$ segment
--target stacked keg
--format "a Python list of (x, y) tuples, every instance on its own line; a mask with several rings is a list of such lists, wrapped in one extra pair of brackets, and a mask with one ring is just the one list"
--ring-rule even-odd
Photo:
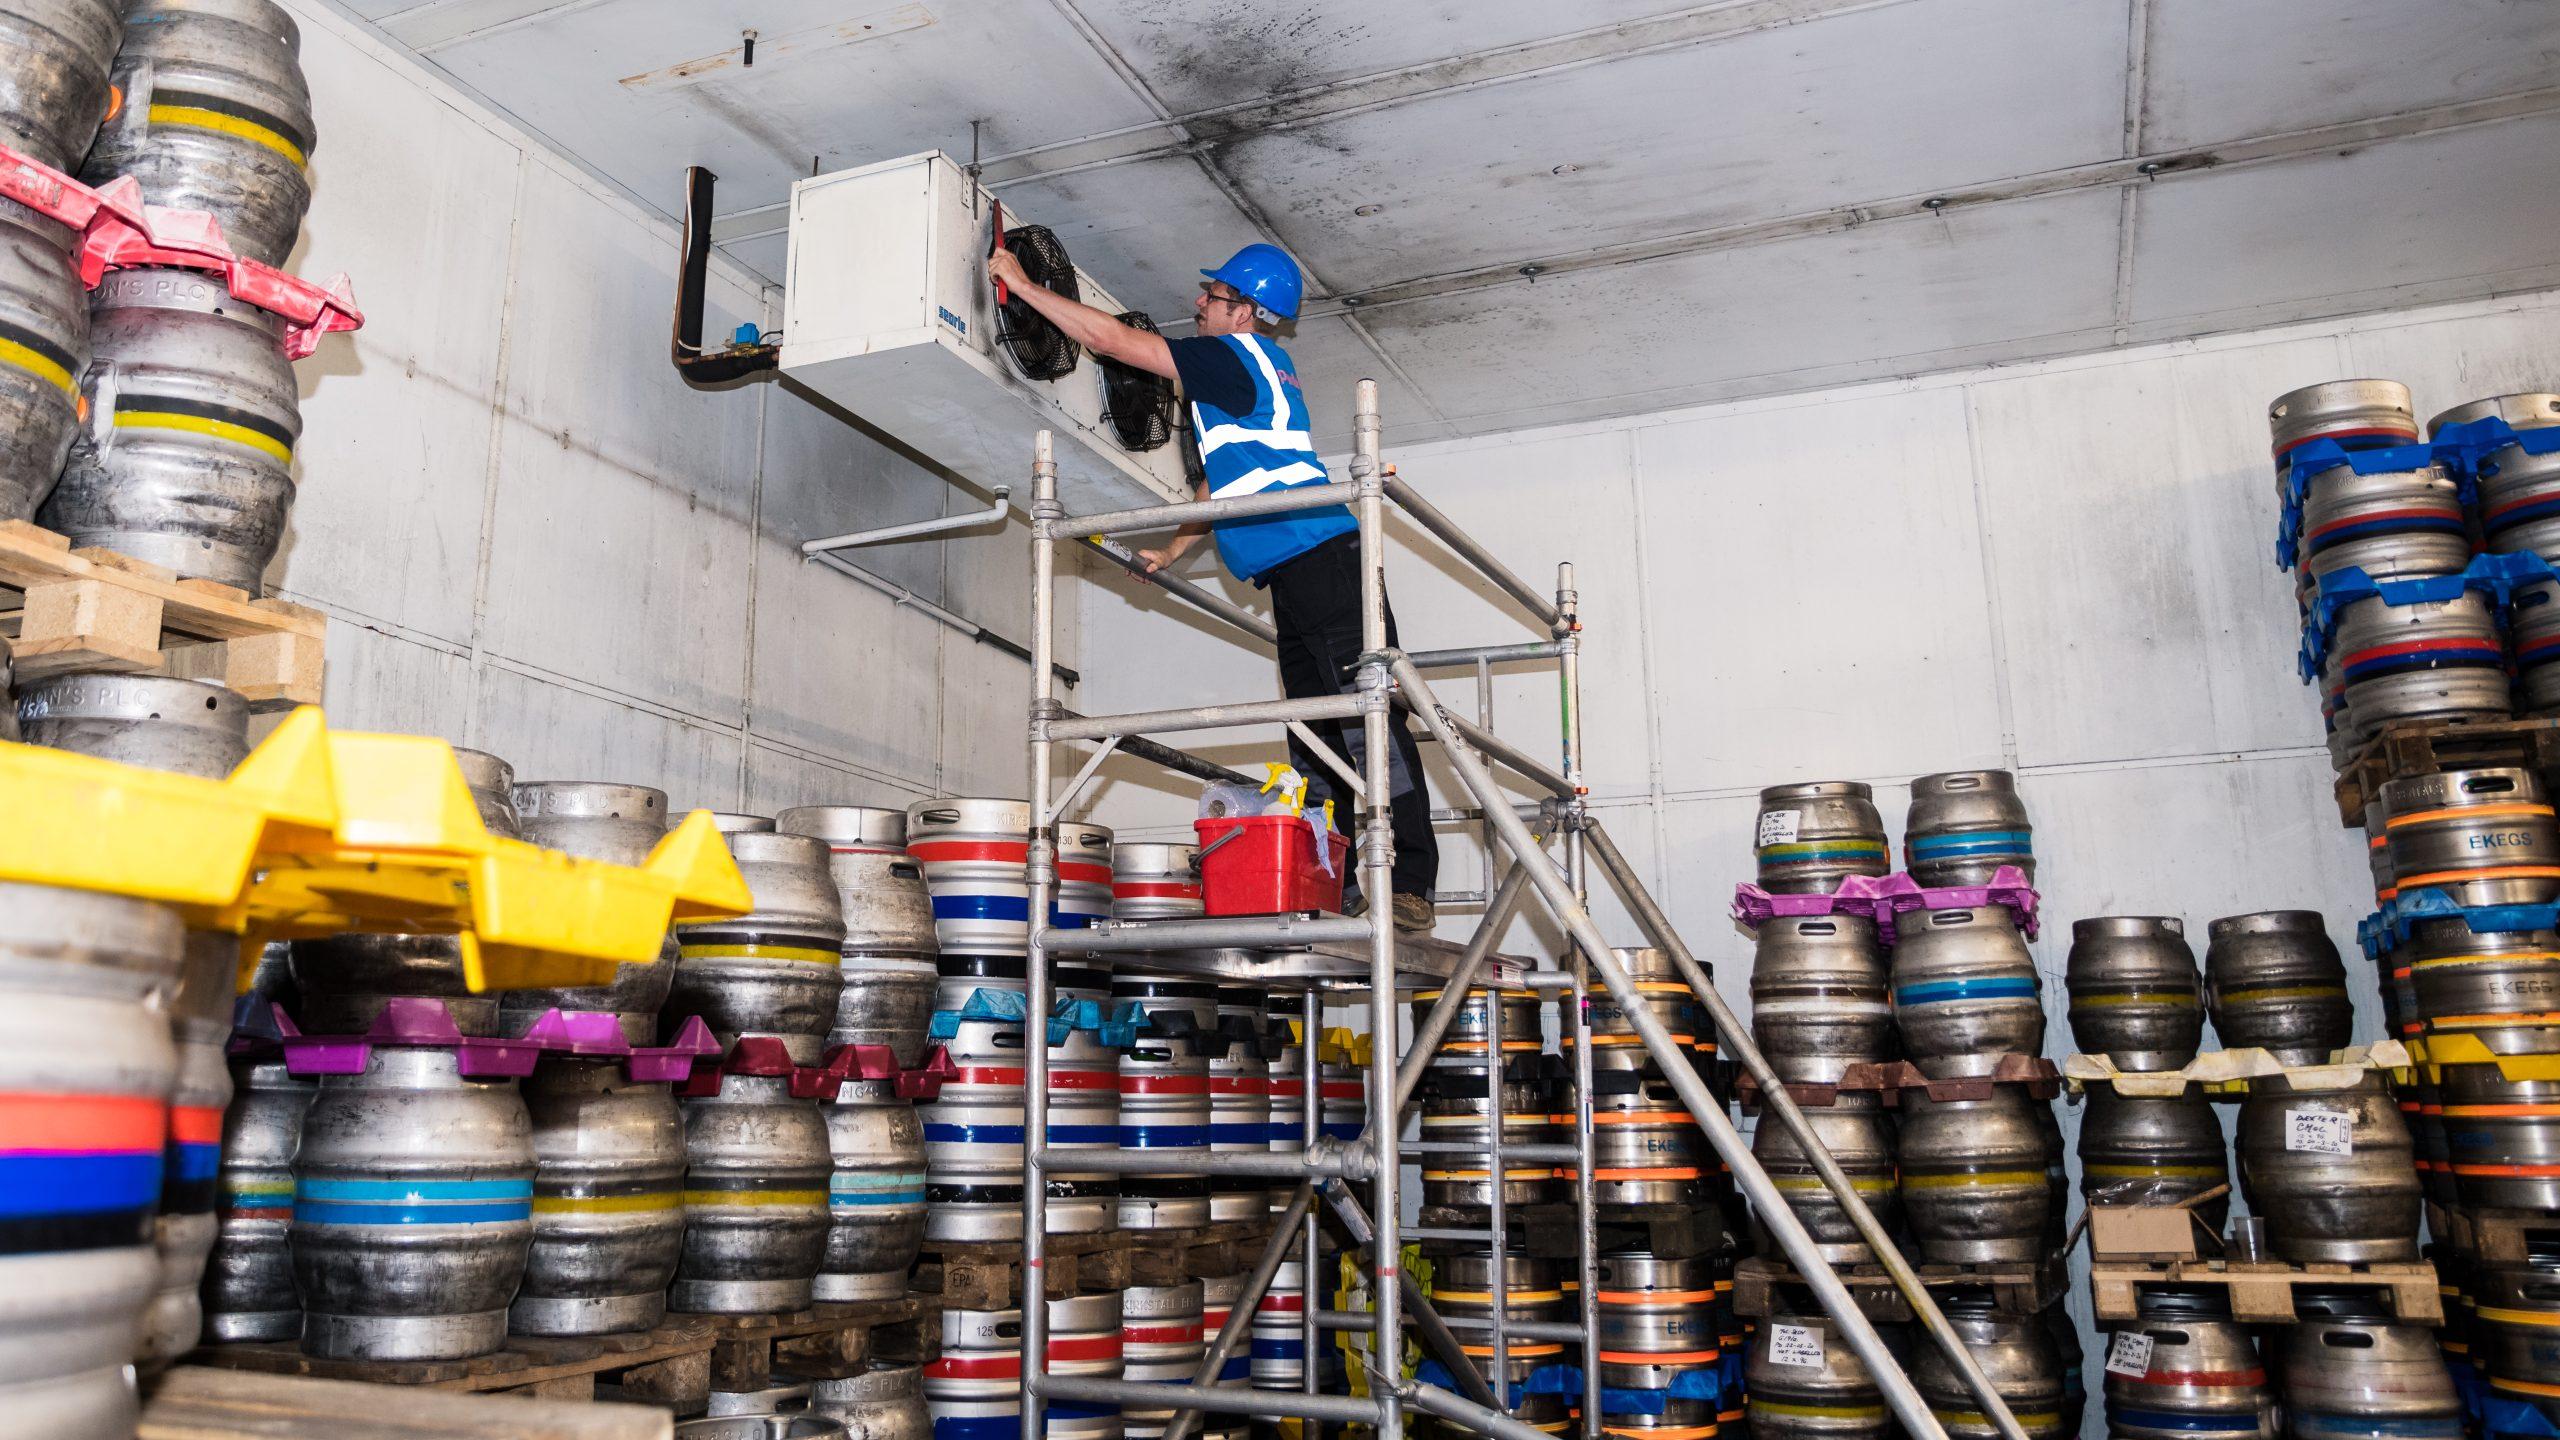
[[(1465, 998), (1418, 1085), (1421, 1102), (1420, 1138), (1438, 1147), (1420, 1155), (1424, 1204), (1458, 1211), (1459, 1224), (1487, 1224), (1497, 1186), (1507, 1207), (1562, 1198), (1557, 1169), (1551, 1165), (1504, 1159), (1499, 1177), (1492, 1170), (1494, 1145), (1553, 1144), (1570, 1131), (1571, 1118), (1557, 1113), (1566, 1101), (1552, 1062), (1544, 1055), (1539, 999), (1531, 992), (1473, 990)], [(1413, 997), (1415, 1024), (1419, 1025), (1444, 992), (1427, 990)]]
[(833, 874), (829, 842), (812, 835), (781, 833), (769, 818), (733, 817), (724, 822), (724, 842), (753, 895), (754, 910), (738, 918), (675, 927), (679, 957), (661, 1014), (661, 1038), (673, 1038), (687, 1019), (702, 1019), (724, 1051), (748, 1037), (777, 1039), (795, 1066), (817, 1066), (824, 1057), (844, 985), (841, 952), (846, 930), (843, 906)]
[(1534, 1374), (1565, 1362), (1569, 1349), (1564, 1343), (1507, 1333), (1498, 1356), (1488, 1325), (1498, 1311), (1506, 1326), (1519, 1322), (1561, 1324), (1573, 1318), (1574, 1310), (1564, 1287), (1563, 1265), (1556, 1261), (1507, 1252), (1498, 1257), (1478, 1253), (1445, 1255), (1432, 1260), (1429, 1297), (1436, 1312), (1458, 1323), (1460, 1349), (1497, 1395), (1505, 1399), (1514, 1418), (1549, 1433), (1562, 1433), (1568, 1420), (1563, 1397), (1549, 1393), (1525, 1393), (1523, 1388)]
[[(1018, 1429), (1022, 1386), (1022, 1327), (1020, 1310), (984, 1311), (945, 1309), (941, 1321), (941, 1354), (923, 1368), (923, 1394), (937, 1440), (998, 1440)], [(1124, 1377), (1122, 1295), (1107, 1293), (1047, 1300), (1046, 1374), (1115, 1381)], [(1120, 1409), (1054, 1399), (1045, 1402), (1047, 1434), (1067, 1440), (1111, 1440), (1124, 1432)]]
[[(103, 546), (171, 569), (256, 593), (281, 543), (294, 493), (292, 455), (301, 429), (296, 380), (280, 345), (280, 318), (235, 298), (216, 275), (193, 269), (145, 268), (111, 273), (89, 297), (91, 358), (82, 385), (91, 413), (37, 519), (81, 546)], [(206, 212), (218, 221), (235, 254), (273, 265), (291, 251), (310, 197), (305, 170), (315, 131), (293, 20), (270, 0), (234, 0), (216, 8), (176, 0), (144, 0), (126, 6), (124, 39), (113, 68), (124, 102), (89, 152), (80, 177), (94, 186), (129, 177), (152, 204)]]
[(2384, 918), (2366, 930), (2381, 967), (2394, 974), (2393, 1019), (2424, 1057), (2413, 1073), (2415, 1145), (2425, 1179), (2439, 1266), (2473, 1302), (2467, 1334), (2455, 1340), (2485, 1383), (2496, 1428), (2560, 1423), (2560, 1354), (2549, 1341), (2560, 1309), (2560, 1262), (2507, 1236), (2520, 1220), (2531, 1226), (2560, 1208), (2560, 1082), (2546, 1079), (2560, 1046), (2560, 935), (2550, 925), (2560, 893), (2560, 832), (2542, 776), (2523, 768), (2483, 768), (2387, 781), (2376, 806), (2396, 894)]
[[(161, 1269), (137, 1358), (146, 1369), (164, 1365), (196, 1345), (204, 1315), (198, 1293), (221, 1223), (217, 1213), (224, 1114), (235, 1088), (225, 1049), (230, 1033), (239, 939), (216, 932), (190, 932), (177, 988), (167, 1006), (178, 1062), (154, 1237)], [(225, 778), (248, 754), (248, 704), (237, 694), (211, 682), (106, 674), (72, 674), (27, 682), (17, 693), (16, 717), (24, 742), (207, 779)]]
[(777, 818), (779, 831), (820, 839), (829, 849), (829, 866), (845, 924), (840, 954), (841, 990), (826, 1046), (831, 1063), (850, 1057), (846, 1074), (826, 1112), (833, 1168), (829, 1188), (831, 1227), (824, 1266), (813, 1285), (816, 1298), (830, 1302), (899, 1297), (921, 1246), (927, 1210), (925, 1136), (914, 1102), (898, 1094), (894, 1073), (923, 1065), (937, 982), (935, 931), (921, 867), (905, 850), (906, 814), (901, 810), (851, 806), (815, 806), (786, 810)]
[[(2470, 402), (2434, 416), (2427, 424), (2430, 440), (2487, 430), (2477, 442), (2459, 447), (2463, 465), (2476, 477), (2478, 514), (2485, 549), (2496, 554), (2533, 555), (2547, 564), (2560, 564), (2560, 449), (2549, 436), (2528, 433), (2560, 427), (2560, 394), (2515, 392)], [(2560, 629), (2560, 582), (2546, 577), (2518, 585), (2513, 594), (2507, 618), (2516, 673), (2516, 708), (2521, 714), (2548, 715), (2560, 710)], [(2501, 422), (2499, 426), (2480, 426), (2487, 419)]]
[[(2206, 1014), (2205, 989), (2181, 920), (2174, 917), (2118, 916), (2077, 920), (2066, 968), (2069, 1018), (2075, 1043), (2083, 1053), (2105, 1056), (2118, 1071), (2129, 1074), (2183, 1069), (2198, 1055)], [(2221, 1122), (2199, 1084), (2166, 1096), (2125, 1093), (2112, 1084), (2090, 1084), (2080, 1133), (2081, 1191), (2087, 1205), (2176, 1205), (2229, 1182), (2228, 1151)], [(2233, 917), (2213, 923), (2215, 954), (2229, 957), (2226, 930), (2275, 917)], [(2203, 1202), (2196, 1213), (2218, 1234), (2227, 1210), (2227, 1199)], [(2326, 944), (2315, 915), (2310, 933)]]
[[(1755, 1440), (1886, 1440), (1898, 1433), (1880, 1389), (1868, 1367), (1842, 1339), (1836, 1325), (1804, 1287), (1787, 1286), (1773, 1294), (1771, 1313), (1760, 1321), (1750, 1343), (1744, 1369), (1750, 1431)], [(1907, 1326), (1879, 1325), (1879, 1335), (1899, 1358), (1912, 1348)]]
[[(936, 1100), (924, 1106), (929, 1242), (1018, 1240), (1021, 1230), (1024, 1048), (1029, 1033), (1055, 1034), (1050, 1016), (1023, 1016), (1029, 929), (1027, 860), (1030, 806), (1019, 799), (951, 798), (917, 802), (907, 810), (907, 851), (920, 866), (930, 896), (938, 953), (933, 1033), (944, 1038), (954, 1073)], [(1108, 973), (1052, 964), (1051, 979), (1065, 1038), (1049, 1046), (1048, 1144), (1110, 1147), (1119, 1143), (1119, 1063), (1094, 1025), (1110, 1008)], [(1112, 836), (1103, 826), (1058, 824), (1057, 890), (1046, 924), (1074, 929), (1111, 914)], [(1050, 1233), (1097, 1233), (1114, 1227), (1121, 1186), (1112, 1174), (1052, 1173), (1044, 1175)]]
[[(10, 200), (0, 203), (0, 338), (11, 343), (0, 347), (0, 439), (0, 520), (28, 519), (57, 481), (81, 420), (80, 380), (91, 359), (89, 301), (72, 256), (79, 238), (68, 227)], [(124, 32), (123, 7), (111, 0), (47, 0), (12, 5), (0, 19), (0, 142), (42, 164), (66, 172), (77, 169), (105, 117), (122, 100), (110, 76)]]
[[(1271, 1147), (1270, 1114), (1273, 1079), (1272, 1055), (1280, 1048), (1270, 1040), (1260, 992), (1240, 987), (1222, 987), (1216, 992), (1219, 1046), (1209, 1063), (1211, 1150), (1220, 1153), (1267, 1153)], [(1268, 1212), (1267, 1185), (1256, 1178), (1216, 1176), (1211, 1179), (1211, 1220), (1217, 1223), (1251, 1221)]]
[[(344, 935), (292, 942), (291, 965), (301, 1008), (294, 1018), (307, 1034), (360, 1035), (368, 1030), (393, 998), (430, 998), (447, 1010), (464, 1036), (494, 1035), (500, 1028), (501, 996), (473, 992), (468, 983), (460, 940), (450, 935)], [(521, 825), (514, 805), (512, 768), (497, 756), (457, 747), (454, 752), (483, 824), (493, 835), (521, 839)]]

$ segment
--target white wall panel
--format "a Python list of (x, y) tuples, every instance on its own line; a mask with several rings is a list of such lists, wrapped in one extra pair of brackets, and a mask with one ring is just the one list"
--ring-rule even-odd
[(2389, 377), (2410, 386), (2418, 422), (2466, 401), (2499, 394), (2550, 390), (2560, 378), (2560, 329), (2545, 308), (2530, 306), (2456, 319), (2430, 319), (2362, 328), (2343, 338), (2350, 362), (2343, 373)]
[[(994, 745), (972, 728), (1000, 710), (990, 700), (947, 722), (938, 692), (943, 630), (850, 580), (799, 564), (800, 539), (980, 505), (910, 458), (779, 389), (690, 390), (664, 361), (676, 233), (316, 0), (293, 0), (321, 115), (315, 201), (298, 270), (351, 272), (368, 324), (299, 366), (306, 416), (301, 501), (277, 587), (333, 613), (326, 698), (338, 724), (433, 734), (494, 750), (531, 778), (619, 779), (666, 787), (679, 804), (737, 805), (740, 796), (780, 804), (930, 790), (946, 753)], [(1021, 627), (1023, 545), (990, 546), (946, 587), (944, 544), (865, 552), (863, 563), (1008, 633)], [(711, 330), (766, 313), (762, 295), (724, 263), (713, 267)], [(988, 651), (977, 684), (991, 697), (1011, 688), (1000, 743), (1018, 749), (1022, 665)], [(1071, 665), (1077, 641), (1070, 591), (1060, 642)], [(494, 484), (496, 505), (484, 542), (481, 509)], [(760, 504), (766, 544), (751, 537)]]
[(807, 805), (854, 804), (899, 808), (931, 792), (931, 786), (893, 782), (840, 765), (825, 763), (803, 754), (751, 741), (746, 748), (746, 774), (742, 802), (746, 812), (774, 816), (786, 809)]
[[(1992, 639), (1960, 391), (1941, 389), (1851, 402), (1759, 411), (1638, 431), (1652, 584), (1647, 609), (1660, 662), (1663, 786), (1676, 792), (1848, 775), (1898, 774), (1995, 762), (2001, 753)], [(1594, 586), (1614, 567), (1596, 558)]]
[(738, 807), (741, 752), (737, 733), (683, 722), (622, 699), (573, 688), (506, 669), (489, 668), (481, 676), (475, 730), (478, 746), (509, 760), (521, 780), (600, 779), (645, 785), (667, 791), (674, 812), (695, 808), (734, 810)]
[[(2338, 344), (2328, 337), (1996, 379), (1969, 388), (2004, 631), (2018, 755), (2028, 765), (2108, 761), (2211, 750), (2318, 744), (2317, 718), (2291, 668), (2297, 637), (2288, 579), (2273, 568), (2274, 496), (2263, 405), (2284, 390), (2341, 374)], [(2141, 696), (2141, 703), (2090, 703), (2106, 695)]]

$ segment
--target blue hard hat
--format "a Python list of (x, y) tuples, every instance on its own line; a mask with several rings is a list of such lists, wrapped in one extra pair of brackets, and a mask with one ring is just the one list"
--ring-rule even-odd
[(1297, 316), (1303, 293), (1303, 275), (1297, 263), (1279, 247), (1265, 243), (1254, 243), (1241, 248), (1218, 269), (1201, 271), (1201, 275), (1228, 285), (1263, 309), (1285, 319)]

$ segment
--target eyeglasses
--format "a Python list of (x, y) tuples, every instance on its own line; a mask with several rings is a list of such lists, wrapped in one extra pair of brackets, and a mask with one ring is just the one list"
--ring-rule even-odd
[(1212, 302), (1232, 305), (1253, 306), (1256, 302), (1238, 292), (1218, 284), (1212, 283), (1204, 286), (1205, 298)]

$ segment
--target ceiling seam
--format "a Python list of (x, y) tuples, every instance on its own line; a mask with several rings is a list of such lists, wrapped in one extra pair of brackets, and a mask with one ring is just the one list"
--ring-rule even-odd
[[(2150, 44), (2151, 0), (2128, 0), (2127, 54), (2122, 156), (2133, 159), (2142, 155), (2148, 103), (2147, 59)], [(2131, 321), (2140, 186), (2128, 184), (2121, 191), (2117, 225), (2117, 251), (2113, 290), (2113, 310), (2118, 345)]]
[(1569, 252), (1530, 256), (1353, 291), (1332, 303), (1372, 310), (1529, 281), (1524, 267), (1535, 265), (1537, 278), (1763, 244), (2049, 196), (2274, 164), (2412, 137), (2560, 113), (2560, 86), (2479, 100), (2469, 100), (2381, 117), (2155, 155), (2115, 159), (1927, 193), (1839, 206)]

